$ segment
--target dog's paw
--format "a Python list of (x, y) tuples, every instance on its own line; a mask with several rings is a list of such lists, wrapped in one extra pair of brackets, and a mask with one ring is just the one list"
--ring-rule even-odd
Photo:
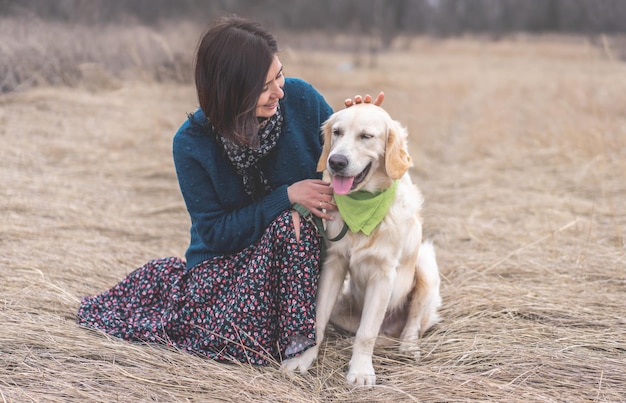
[(357, 364), (351, 362), (349, 370), (346, 376), (348, 383), (358, 386), (374, 386), (376, 382), (376, 376), (371, 361)]
[(302, 373), (306, 373), (316, 358), (318, 350), (317, 346), (313, 346), (301, 354), (299, 356), (284, 360), (281, 364), (281, 368), (286, 371), (295, 372), (293, 371), (298, 371)]
[(414, 359), (416, 361), (420, 361), (420, 351), (418, 343), (414, 339), (409, 341), (401, 341), (400, 343), (399, 350), (400, 354), (406, 357)]

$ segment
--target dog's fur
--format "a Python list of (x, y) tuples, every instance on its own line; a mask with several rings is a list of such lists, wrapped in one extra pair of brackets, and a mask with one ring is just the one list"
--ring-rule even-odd
[[(359, 385), (374, 385), (376, 379), (372, 359), (375, 342), (386, 337), (399, 339), (401, 352), (419, 358), (418, 337), (439, 320), (437, 309), (441, 303), (439, 291), (440, 279), (433, 246), (430, 242), (423, 243), (420, 212), (422, 204), (422, 194), (412, 182), (407, 171), (412, 164), (407, 148), (407, 131), (380, 107), (370, 104), (358, 104), (333, 114), (323, 126), (325, 140), (324, 149), (318, 165), (320, 171), (327, 169), (329, 176), (355, 177), (350, 192), (361, 190), (375, 193), (390, 187), (394, 180), (399, 180), (395, 198), (386, 216), (370, 235), (348, 231), (343, 239), (328, 244), (328, 253), (322, 269), (318, 287), (316, 322), (316, 345), (298, 356), (284, 361), (283, 368), (306, 372), (317, 356), (328, 322), (356, 334), (347, 377), (348, 382)], [(327, 232), (331, 237), (337, 234), (344, 225), (339, 213), (335, 211), (334, 220), (327, 222)]]

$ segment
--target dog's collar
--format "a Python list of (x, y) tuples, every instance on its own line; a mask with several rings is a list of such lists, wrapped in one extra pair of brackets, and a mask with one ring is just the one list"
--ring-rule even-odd
[(356, 233), (360, 231), (369, 236), (374, 229), (380, 224), (388, 212), (396, 193), (398, 182), (397, 179), (389, 188), (377, 193), (362, 191), (353, 192), (346, 195), (339, 195), (335, 194), (334, 198), (342, 218), (352, 232)]

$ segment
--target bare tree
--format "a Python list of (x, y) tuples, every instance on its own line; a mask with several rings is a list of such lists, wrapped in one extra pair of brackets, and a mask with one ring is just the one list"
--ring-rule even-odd
[(578, 32), (594, 34), (626, 32), (626, 0), (314, 0), (291, 0), (287, 2), (279, 0), (151, 0), (129, 0), (121, 1), (99, 0), (0, 0), (0, 15), (28, 14), (47, 19), (86, 24), (136, 21), (145, 24), (155, 24), (164, 19), (190, 19), (208, 21), (220, 14), (233, 13), (256, 19), (272, 28), (299, 30), (323, 30), (335, 33), (341, 32), (369, 36), (374, 39), (367, 45), (373, 55), (389, 47), (399, 33), (421, 33), (446, 36), (467, 33), (490, 33), (497, 37), (512, 32), (526, 31), (535, 32)]

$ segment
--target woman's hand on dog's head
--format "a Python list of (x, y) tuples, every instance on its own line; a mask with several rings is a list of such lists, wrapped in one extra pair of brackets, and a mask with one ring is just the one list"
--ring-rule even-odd
[[(360, 95), (355, 95), (354, 98), (348, 98), (344, 101), (345, 107), (349, 107), (356, 104), (365, 103), (372, 103), (372, 95), (367, 94), (363, 97)], [(373, 102), (375, 106), (380, 106), (384, 100), (384, 92), (381, 91)]]

